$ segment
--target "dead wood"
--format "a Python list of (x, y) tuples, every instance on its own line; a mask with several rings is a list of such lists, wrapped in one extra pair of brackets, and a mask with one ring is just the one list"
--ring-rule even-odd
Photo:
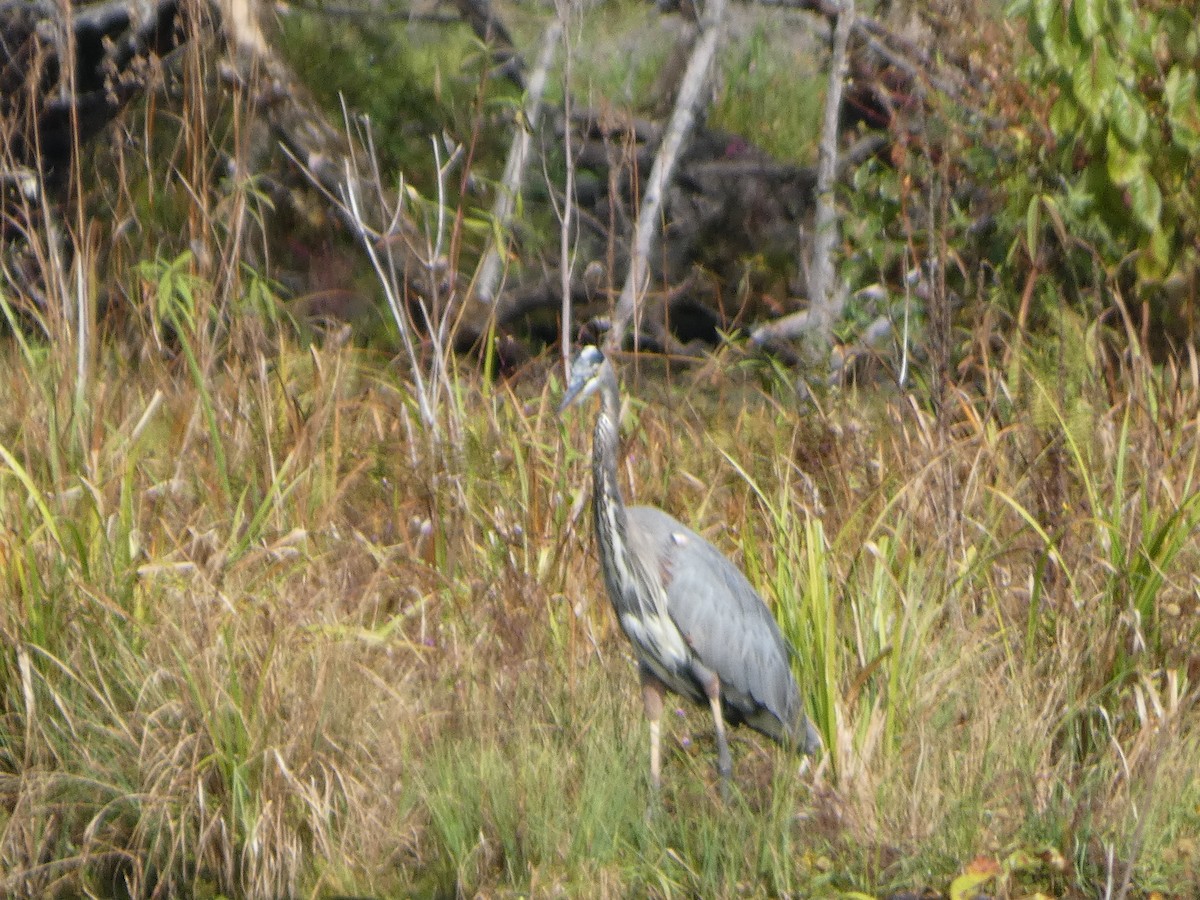
[[(921, 91), (927, 85), (952, 98), (961, 99), (966, 91), (979, 87), (972, 84), (961, 66), (949, 65), (937, 55), (920, 46), (869, 15), (857, 12), (851, 25), (851, 35), (864, 42), (869, 52), (878, 56), (874, 68), (878, 68), (880, 63), (903, 72), (912, 81), (906, 88)], [(838, 0), (753, 0), (763, 6), (776, 6), (809, 11), (823, 18), (832, 29), (836, 24), (840, 8)]]
[[(760, 261), (795, 254), (796, 233), (814, 212), (816, 169), (777, 162), (740, 136), (694, 125), (706, 93), (707, 56), (717, 41), (712, 22), (722, 7), (713, 0), (670, 123), (665, 124), (600, 108), (571, 108), (568, 123), (560, 118), (543, 132), (561, 140), (569, 127), (578, 171), (587, 173), (578, 190), (584, 262), (602, 260), (605, 273), (617, 273), (617, 285), (582, 284), (551, 265), (496, 294), (494, 304), (463, 304), (459, 345), (488, 333), (489, 324), (533, 333), (554, 328), (563, 297), (586, 315), (602, 319), (626, 277), (616, 305), (616, 336), (647, 299), (651, 307), (639, 340), (680, 352), (691, 339), (718, 340), (718, 331), (779, 318), (793, 309), (788, 298), (808, 295), (805, 272), (761, 275)], [(75, 138), (70, 128), (72, 115), (79, 120), (81, 141), (98, 131), (146, 86), (155, 69), (153, 59), (178, 49), (183, 35), (179, 0), (111, 0), (87, 6), (63, 7), (46, 0), (0, 0), (0, 109), (13, 147), (38, 167), (65, 174)], [(399, 257), (409, 287), (417, 294), (463, 301), (464, 285), (441, 261), (429, 259), (427, 241), (391, 197), (344, 165), (345, 159), (369, 157), (362, 135), (331, 121), (262, 32), (260, 0), (224, 0), (212, 8), (201, 2), (193, 8), (213, 11), (206, 23), (224, 60), (220, 75), (250, 99), (276, 141), (341, 212), (349, 192), (369, 208), (364, 217), (381, 224), (374, 236)], [(844, 104), (872, 103), (873, 124), (886, 126), (905, 93), (967, 83), (875, 21), (859, 15), (854, 18), (850, 56), (856, 84), (871, 87)], [(462, 0), (458, 11), (496, 45), (511, 44), (507, 31), (486, 2)], [(887, 135), (874, 132), (851, 146), (837, 163), (837, 178), (886, 146)], [(14, 129), (32, 124), (40, 130), (40, 143), (13, 141)], [(832, 4), (805, 0), (797, 4), (825, 16)], [(63, 71), (75, 71), (74, 93), (66, 87)], [(61, 62), (67, 47), (75, 48), (72, 62)], [(759, 277), (776, 279), (775, 283), (746, 282)]]
[(839, 125), (842, 93), (847, 67), (847, 47), (852, 24), (855, 18), (854, 0), (843, 0), (835, 29), (819, 150), (815, 211), (809, 270), (809, 309), (757, 328), (752, 337), (753, 343), (762, 344), (768, 339), (783, 340), (806, 335), (810, 337), (809, 356), (828, 356), (833, 325), (843, 312), (847, 291), (834, 284), (835, 274), (833, 253), (841, 232), (833, 193), (838, 165)]
[(665, 191), (670, 183), (681, 149), (689, 136), (701, 105), (707, 102), (705, 92), (724, 18), (725, 0), (707, 0), (700, 32), (682, 80), (673, 113), (649, 176), (637, 221), (635, 223), (627, 278), (618, 301), (608, 341), (610, 348), (620, 348), (627, 329), (632, 323), (635, 339), (640, 329), (639, 316), (640, 304), (647, 288), (649, 259), (658, 231), (658, 221)]
[(501, 182), (498, 188), (492, 214), (494, 236), (480, 264), (476, 278), (475, 295), (479, 301), (488, 304), (493, 303), (502, 275), (502, 252), (507, 251), (507, 241), (504, 236), (509, 229), (529, 161), (533, 133), (538, 127), (542, 111), (542, 97), (551, 65), (562, 34), (561, 24), (554, 20), (543, 35), (542, 48), (533, 74), (523, 111), (523, 117), (515, 123), (515, 131)]
[[(263, 32), (259, 0), (221, 0), (213, 7), (202, 1), (184, 6), (176, 0), (114, 0), (85, 6), (60, 6), (46, 0), (0, 0), (0, 139), (8, 147), (9, 163), (44, 173), (51, 190), (65, 181), (73, 151), (106, 126), (128, 102), (146, 90), (157, 58), (180, 47), (184, 39), (182, 18), (188, 10), (206, 18), (197, 25), (224, 39), (225, 61), (218, 69), (226, 84), (242, 91), (270, 129), (271, 136), (340, 213), (348, 188), (363, 200), (369, 220), (384, 222), (384, 211), (396, 209), (395, 199), (368, 182), (347, 185), (346, 159), (367, 154), (352, 136), (333, 123)], [(432, 293), (432, 267), (420, 254), (425, 245), (417, 228), (405, 216), (389, 217), (385, 239), (393, 244), (414, 291)], [(444, 292), (458, 285), (440, 285)]]
[(10, 162), (44, 173), (51, 187), (66, 179), (73, 147), (95, 135), (132, 99), (144, 90), (151, 75), (150, 58), (164, 56), (177, 46), (181, 32), (179, 0), (117, 0), (79, 7), (64, 6), (45, 0), (0, 0), (0, 142), (7, 146)]

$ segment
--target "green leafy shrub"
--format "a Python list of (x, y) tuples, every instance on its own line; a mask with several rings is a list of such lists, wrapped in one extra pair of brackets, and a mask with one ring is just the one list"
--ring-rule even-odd
[(1049, 98), (1044, 124), (1050, 139), (1032, 151), (1047, 176), (1047, 192), (1056, 202), (1069, 234), (1088, 240), (1109, 264), (1135, 252), (1137, 279), (1143, 283), (1194, 269), (1200, 218), (1197, 200), (1200, 190), (1200, 106), (1200, 27), (1183, 5), (1160, 1), (1137, 4), (1127, 0), (1014, 0), (1008, 12), (1025, 16), (1034, 54), (1023, 71), (1029, 85)]

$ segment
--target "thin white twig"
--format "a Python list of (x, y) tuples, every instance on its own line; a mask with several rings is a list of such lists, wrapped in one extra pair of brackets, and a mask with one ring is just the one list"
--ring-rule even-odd
[(563, 146), (566, 170), (564, 190), (564, 201), (560, 225), (560, 258), (561, 314), (560, 330), (564, 377), (569, 377), (570, 365), (572, 324), (571, 281), (574, 259), (572, 251), (572, 232), (575, 197), (575, 160), (573, 155), (571, 119), (571, 88), (573, 55), (568, 26), (572, 5), (566, 0), (560, 0), (557, 4), (558, 21), (563, 43), (563, 117), (568, 126), (564, 128)]
[[(353, 159), (346, 159), (345, 164), (344, 198), (347, 210), (379, 281), (412, 369), (412, 374), (416, 387), (417, 401), (423, 424), (429, 434), (438, 436), (437, 421), (422, 371), (410, 327), (409, 317), (401, 305), (394, 263), (390, 260), (391, 251), (386, 237), (381, 238), (369, 225), (365, 219), (359, 194), (359, 179)], [(389, 257), (389, 264), (385, 267), (376, 245), (380, 239), (383, 243)], [(403, 202), (401, 197), (397, 202)]]

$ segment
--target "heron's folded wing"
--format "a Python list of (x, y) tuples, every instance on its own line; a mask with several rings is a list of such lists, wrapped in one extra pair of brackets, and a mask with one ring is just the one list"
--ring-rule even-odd
[(631, 521), (642, 545), (651, 548), (665, 583), (670, 616), (703, 666), (716, 674), (721, 681), (728, 701), (734, 704), (746, 717), (766, 709), (790, 731), (798, 721), (801, 707), (798, 689), (791, 673), (787, 645), (770, 611), (739, 569), (706, 540), (662, 511), (644, 506), (629, 509)]

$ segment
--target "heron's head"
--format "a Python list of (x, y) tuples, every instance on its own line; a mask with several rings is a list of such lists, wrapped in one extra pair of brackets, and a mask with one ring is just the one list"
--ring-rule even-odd
[(566, 390), (559, 408), (560, 413), (566, 410), (569, 406), (582, 401), (593, 394), (600, 387), (606, 370), (611, 370), (603, 353), (595, 346), (589, 345), (582, 348), (576, 357), (572, 365)]

